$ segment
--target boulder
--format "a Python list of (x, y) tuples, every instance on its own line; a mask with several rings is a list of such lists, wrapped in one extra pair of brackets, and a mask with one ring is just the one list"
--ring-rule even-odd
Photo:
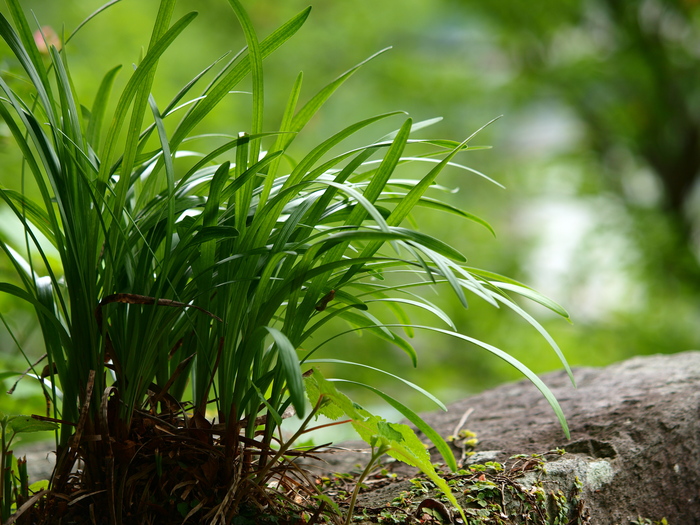
[[(578, 368), (573, 371), (579, 388), (572, 386), (565, 372), (559, 371), (541, 376), (562, 406), (570, 427), (571, 439), (566, 438), (550, 406), (537, 389), (527, 380), (501, 386), (450, 405), (448, 412), (424, 413), (423, 418), (445, 437), (463, 427), (477, 434), (478, 441), (474, 455), (464, 461), (486, 461), (513, 462), (512, 455), (542, 453), (558, 448), (567, 450), (565, 455), (547, 456), (543, 481), (545, 487), (561, 489), (564, 494), (572, 494), (577, 476), (581, 488), (579, 506), (574, 522), (601, 525), (660, 522), (665, 518), (670, 525), (700, 524), (700, 352), (693, 351), (675, 354), (637, 357), (603, 368)], [(387, 504), (395, 495), (397, 489), (384, 490)], [(345, 464), (353, 464), (352, 457), (345, 457)], [(469, 414), (463, 425), (458, 425), (465, 414)], [(528, 484), (527, 475), (519, 481)], [(379, 505), (374, 496), (371, 505)]]

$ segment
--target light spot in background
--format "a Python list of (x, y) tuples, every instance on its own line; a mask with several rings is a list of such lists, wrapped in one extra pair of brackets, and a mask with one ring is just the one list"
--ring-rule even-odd
[[(516, 116), (513, 125), (508, 131), (507, 148), (520, 158), (524, 167), (522, 185), (535, 197), (522, 202), (512, 218), (515, 234), (531, 242), (524, 254), (525, 281), (534, 288), (563, 305), (577, 321), (586, 322), (602, 321), (615, 311), (628, 311), (645, 301), (644, 287), (634, 276), (633, 268), (640, 264), (641, 256), (630, 235), (634, 228), (623, 201), (611, 194), (581, 195), (581, 188), (590, 174), (586, 173), (586, 166), (569, 160), (566, 154), (578, 151), (583, 135), (581, 124), (568, 110), (552, 102), (544, 103)], [(620, 170), (625, 199), (639, 206), (648, 207), (656, 205), (661, 196), (661, 188), (652, 173), (644, 169), (625, 148), (613, 149), (614, 166)], [(542, 315), (551, 315), (543, 309)]]
[(624, 213), (620, 206), (611, 198), (603, 196), (586, 199), (578, 198), (566, 198), (560, 196), (548, 196), (532, 201), (518, 212), (516, 220), (522, 230), (532, 236), (533, 246), (526, 258), (527, 282), (539, 291), (565, 305), (575, 319), (582, 321), (593, 321), (602, 320), (614, 311), (629, 310), (631, 305), (638, 304), (643, 300), (643, 289), (630, 274), (629, 269), (635, 265), (639, 256), (633, 244), (624, 235)]
[(506, 115), (505, 119), (508, 125), (506, 132), (506, 144), (500, 148), (517, 157), (522, 157), (524, 162), (532, 162), (533, 158), (540, 158), (545, 155), (549, 157), (570, 150), (572, 146), (581, 141), (583, 131), (580, 123), (571, 112), (564, 107), (552, 102), (547, 102), (535, 106), (516, 115)]

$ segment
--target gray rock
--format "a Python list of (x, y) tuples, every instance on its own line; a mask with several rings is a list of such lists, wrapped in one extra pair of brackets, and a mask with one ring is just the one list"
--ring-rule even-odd
[(641, 516), (655, 521), (666, 518), (671, 525), (700, 524), (700, 352), (686, 352), (677, 354), (638, 357), (604, 368), (579, 368), (574, 371), (579, 389), (574, 389), (563, 371), (551, 373), (542, 377), (562, 405), (571, 429), (571, 439), (567, 441), (548, 403), (531, 383), (524, 381), (505, 385), (452, 404), (447, 412), (426, 414), (424, 418), (443, 435), (450, 435), (466, 410), (474, 409), (464, 426), (477, 434), (479, 441), (475, 451), (500, 451), (497, 459), (502, 460), (514, 454), (540, 453), (562, 447), (568, 453), (545, 467), (548, 475), (566, 488), (576, 474), (583, 483), (583, 498), (588, 508), (592, 525), (627, 524)]
[[(544, 472), (524, 472), (516, 481), (525, 488), (537, 482), (551, 491), (560, 490), (565, 494), (573, 494), (577, 477), (582, 490), (580, 498), (589, 521), (582, 519), (570, 523), (589, 523), (593, 525), (628, 525), (643, 518), (639, 523), (660, 522), (664, 517), (670, 525), (700, 524), (700, 351), (639, 357), (603, 368), (578, 368), (574, 372), (579, 388), (574, 388), (563, 370), (547, 374), (541, 377), (558, 399), (566, 415), (572, 439), (566, 438), (550, 406), (537, 389), (527, 380), (504, 385), (452, 404), (447, 412), (432, 412), (421, 416), (443, 436), (451, 436), (466, 412), (470, 413), (462, 428), (475, 432), (479, 440), (473, 456), (462, 458), (465, 465), (490, 461), (512, 464), (511, 456), (518, 454), (541, 454), (561, 447), (567, 452), (564, 456), (548, 455)], [(361, 497), (360, 503), (375, 509), (389, 503), (407, 484), (399, 483), (380, 491), (370, 491)], [(366, 462), (366, 457), (350, 453), (342, 453), (330, 461), (329, 470), (344, 471), (344, 467)], [(393, 471), (411, 475), (414, 471), (398, 465)], [(436, 454), (433, 461), (442, 461)]]

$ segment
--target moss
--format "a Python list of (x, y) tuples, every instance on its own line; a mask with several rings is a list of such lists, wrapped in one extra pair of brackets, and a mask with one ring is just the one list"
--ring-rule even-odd
[[(542, 454), (513, 456), (504, 464), (493, 462), (473, 464), (455, 473), (442, 473), (463, 507), (468, 521), (465, 525), (583, 525), (589, 523), (587, 511), (581, 498), (582, 482), (577, 477), (572, 490), (566, 492), (546, 480), (547, 457), (562, 455), (563, 451), (559, 450)], [(409, 480), (404, 484), (405, 490), (397, 488), (396, 495), (392, 501), (386, 502), (380, 493), (374, 500), (371, 493), (367, 494), (363, 504), (354, 517), (354, 523), (381, 523), (386, 524), (411, 522), (411, 517), (429, 523), (461, 523), (457, 513), (429, 480), (420, 476)]]

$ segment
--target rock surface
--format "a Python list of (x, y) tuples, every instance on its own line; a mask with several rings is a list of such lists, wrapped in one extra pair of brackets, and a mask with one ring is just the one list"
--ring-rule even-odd
[(590, 523), (597, 525), (629, 524), (641, 517), (656, 521), (666, 518), (670, 525), (700, 524), (700, 352), (638, 357), (603, 368), (579, 368), (573, 371), (579, 388), (574, 389), (564, 371), (551, 373), (542, 377), (561, 404), (571, 429), (571, 439), (567, 441), (550, 406), (536, 388), (527, 381), (504, 385), (452, 404), (447, 412), (425, 414), (423, 418), (444, 436), (452, 434), (464, 413), (473, 409), (463, 427), (476, 433), (479, 441), (475, 449), (484, 461), (494, 460), (501, 461), (514, 454), (540, 453), (557, 448), (564, 448), (568, 454), (547, 464), (546, 471), (556, 481), (570, 483), (577, 474), (583, 483), (583, 499), (590, 515)]

